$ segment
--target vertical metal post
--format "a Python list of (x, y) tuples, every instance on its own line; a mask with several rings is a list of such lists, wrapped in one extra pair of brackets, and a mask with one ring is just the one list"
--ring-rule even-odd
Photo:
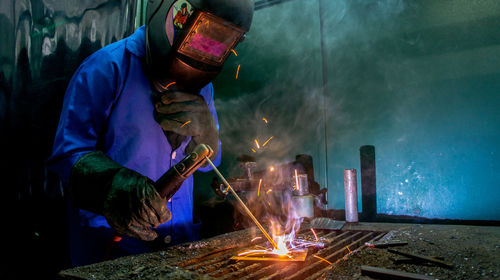
[(353, 223), (358, 223), (358, 213), (357, 190), (357, 186), (356, 169), (344, 169), (344, 177), (345, 199), (345, 210), (346, 222)]
[(367, 221), (373, 221), (376, 217), (377, 212), (376, 191), (376, 178), (375, 155), (375, 147), (370, 145), (360, 147), (361, 174), (362, 207), (363, 219)]
[[(323, 106), (324, 135), (325, 161), (325, 186), (328, 191), (328, 148), (327, 125), (327, 78), (326, 57), (326, 53), (324, 41), (323, 30), (323, 13), (322, 0), (318, 0), (319, 13), (320, 33), (321, 56), (322, 64), (322, 84)], [(326, 197), (326, 198), (328, 202), (328, 197)], [(328, 195), (328, 192), (325, 194)]]

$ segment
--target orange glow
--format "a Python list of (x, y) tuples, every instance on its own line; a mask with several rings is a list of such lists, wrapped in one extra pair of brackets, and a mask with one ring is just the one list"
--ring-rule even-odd
[(271, 166), (269, 169), (270, 172), (274, 172), (275, 170), (274, 166)]
[(266, 140), (262, 146), (264, 147), (274, 136), (271, 136), (267, 141)]
[(116, 235), (114, 236), (113, 237), (113, 242), (119, 242), (123, 239), (121, 238), (123, 237)]
[(231, 49), (231, 50), (235, 56), (238, 56), (237, 52), (233, 49)]
[(262, 180), (261, 178), (259, 181), (258, 190), (257, 196), (258, 195), (259, 196), (260, 195), (260, 191)]
[(315, 240), (318, 241), (318, 238), (313, 228), (311, 228), (311, 230), (314, 236), (315, 236)]
[(173, 85), (177, 83), (176, 82), (172, 82), (170, 83), (165, 86), (163, 86), (160, 82), (161, 87), (166, 90), (167, 89), (169, 89), (167, 88)]
[(237, 68), (236, 77), (235, 79), (238, 79), (240, 68), (241, 65), (239, 64)]
[(190, 123), (191, 121), (190, 120), (186, 122), (180, 126), (181, 128)]
[(298, 178), (298, 173), (296, 168), (295, 170), (295, 174), (296, 186), (296, 190), (300, 190)]
[(319, 259), (322, 261), (326, 262), (331, 265), (333, 264), (329, 261), (321, 257), (314, 255), (312, 256)]
[(260, 146), (257, 139), (254, 140), (254, 141), (258, 149), (260, 149)]

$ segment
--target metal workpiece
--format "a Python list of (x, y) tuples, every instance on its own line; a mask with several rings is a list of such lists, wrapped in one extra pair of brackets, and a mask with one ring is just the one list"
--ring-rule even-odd
[(345, 200), (345, 208), (346, 222), (354, 223), (358, 222), (358, 213), (357, 190), (357, 186), (356, 169), (344, 169), (344, 178)]

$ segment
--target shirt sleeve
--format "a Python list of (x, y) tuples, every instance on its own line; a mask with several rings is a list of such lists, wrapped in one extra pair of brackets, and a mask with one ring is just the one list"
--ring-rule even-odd
[(99, 136), (105, 128), (112, 106), (115, 101), (118, 77), (118, 71), (116, 63), (113, 63), (111, 55), (107, 52), (102, 51), (98, 51), (84, 61), (74, 74), (68, 86), (65, 96), (57, 130), (55, 137), (52, 154), (47, 163), (49, 170), (56, 172), (64, 183), (68, 182), (72, 166), (82, 156), (87, 153), (97, 150)]
[[(216, 124), (217, 129), (219, 132), (219, 126), (217, 114), (215, 107), (214, 100), (214, 89), (212, 83), (210, 83), (205, 87), (203, 88), (201, 93), (208, 105), (210, 111), (213, 117)], [(221, 152), (222, 148), (220, 138), (219, 139), (219, 147), (218, 152), (215, 159), (213, 162), (215, 166), (219, 166), (221, 162)], [(212, 170), (212, 167), (209, 165), (204, 166), (206, 167), (202, 167), (198, 168), (198, 170), (203, 172), (207, 172)]]

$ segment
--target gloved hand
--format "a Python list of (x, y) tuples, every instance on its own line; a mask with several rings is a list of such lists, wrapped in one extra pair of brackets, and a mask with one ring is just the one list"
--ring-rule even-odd
[(121, 166), (99, 151), (95, 151), (84, 155), (76, 162), (72, 168), (69, 183), (71, 201), (76, 207), (91, 211), (104, 216), (111, 227), (115, 229), (119, 234), (123, 234), (149, 241), (153, 240), (158, 236), (151, 228), (166, 222), (172, 217), (166, 205), (166, 198), (161, 198), (150, 179), (134, 171)]
[(161, 95), (159, 99), (155, 103), (155, 118), (165, 132), (173, 132), (185, 136), (192, 136), (192, 139), (186, 148), (186, 153), (190, 152), (199, 144), (208, 144), (214, 151), (212, 158), (216, 158), (219, 147), (219, 139), (216, 124), (205, 100), (201, 95), (197, 94), (186, 93), (181, 91), (167, 91)]

